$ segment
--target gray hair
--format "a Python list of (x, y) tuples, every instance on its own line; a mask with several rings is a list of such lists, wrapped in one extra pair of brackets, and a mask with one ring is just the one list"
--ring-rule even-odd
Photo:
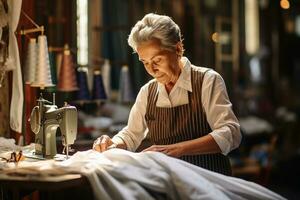
[(181, 33), (179, 26), (168, 16), (150, 13), (145, 15), (142, 20), (138, 21), (132, 29), (130, 34), (128, 38), (128, 43), (133, 49), (135, 53), (138, 47), (141, 43), (149, 41), (154, 39), (158, 39), (161, 42), (162, 48), (171, 51), (176, 51), (176, 45), (178, 42), (182, 42)]

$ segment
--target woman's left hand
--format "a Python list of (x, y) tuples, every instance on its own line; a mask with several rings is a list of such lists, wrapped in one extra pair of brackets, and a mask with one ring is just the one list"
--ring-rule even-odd
[(153, 145), (148, 148), (144, 149), (142, 152), (152, 151), (159, 152), (163, 153), (169, 156), (175, 157), (177, 158), (183, 156), (183, 148), (181, 144), (179, 143), (175, 143), (177, 144), (165, 145)]

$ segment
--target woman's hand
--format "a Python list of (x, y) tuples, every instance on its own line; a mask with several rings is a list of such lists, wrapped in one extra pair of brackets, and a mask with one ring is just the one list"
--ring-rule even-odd
[(176, 158), (180, 157), (184, 155), (183, 150), (183, 145), (179, 143), (175, 143), (177, 144), (165, 145), (153, 145), (148, 148), (143, 150), (143, 152), (151, 151), (160, 152), (165, 154), (169, 156), (176, 157)]
[(110, 137), (106, 135), (102, 135), (102, 136), (98, 138), (94, 141), (93, 148), (95, 150), (99, 152), (103, 152), (111, 148), (113, 148), (117, 146), (117, 145), (113, 143)]

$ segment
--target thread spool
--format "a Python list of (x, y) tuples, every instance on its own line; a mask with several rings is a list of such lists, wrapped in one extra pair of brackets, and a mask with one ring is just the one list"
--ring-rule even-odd
[(58, 91), (69, 92), (78, 90), (76, 78), (75, 70), (71, 53), (67, 46), (66, 46), (63, 54), (62, 61), (60, 69), (58, 84)]
[(41, 35), (39, 36), (38, 37), (38, 48), (37, 66), (35, 74), (35, 81), (30, 85), (33, 87), (39, 87), (42, 89), (44, 89), (46, 87), (51, 87), (55, 85), (52, 82), (50, 68), (49, 57), (48, 52), (47, 39), (45, 35)]
[(103, 82), (105, 89), (107, 97), (108, 98), (110, 98), (111, 92), (111, 67), (110, 62), (107, 58), (106, 60), (105, 58), (104, 63), (101, 69), (102, 79), (103, 77)]
[[(56, 62), (56, 53), (53, 51), (51, 47), (49, 47), (49, 54), (50, 70), (52, 82), (54, 85), (57, 85), (57, 79)], [(56, 86), (52, 87), (48, 87), (47, 86), (46, 91), (51, 93), (56, 92), (57, 89)]]
[(77, 71), (77, 81), (79, 88), (76, 95), (77, 96), (77, 100), (90, 100), (90, 95), (88, 87), (87, 79), (87, 75), (88, 69), (85, 67), (79, 67)]
[(96, 70), (94, 71), (93, 80), (93, 92), (92, 97), (93, 95), (93, 100), (106, 100), (107, 98), (106, 92), (104, 86), (102, 76), (100, 70)]
[(52, 81), (53, 84), (57, 84), (57, 73), (56, 58), (56, 53), (50, 49), (52, 48), (50, 46), (49, 48), (49, 55), (50, 69)]
[(119, 88), (119, 101), (122, 103), (130, 103), (134, 101), (134, 98), (131, 83), (129, 71), (129, 69), (127, 65), (123, 65), (121, 69), (120, 77)]
[(35, 75), (37, 63), (37, 46), (36, 39), (31, 37), (28, 43), (27, 54), (25, 64), (25, 82), (26, 84), (30, 84), (35, 81)]

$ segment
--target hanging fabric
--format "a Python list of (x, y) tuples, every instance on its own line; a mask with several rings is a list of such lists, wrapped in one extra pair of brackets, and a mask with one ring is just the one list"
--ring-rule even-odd
[(12, 90), (11, 104), (10, 111), (10, 123), (11, 129), (21, 134), (22, 128), (22, 119), (23, 103), (24, 99), (23, 90), (22, 78), (20, 62), (19, 55), (18, 45), (15, 33), (19, 20), (22, 3), (21, 0), (18, 1), (14, 0), (8, 0), (8, 5), (9, 27), (9, 58), (10, 62), (7, 63), (9, 69), (13, 69)]

